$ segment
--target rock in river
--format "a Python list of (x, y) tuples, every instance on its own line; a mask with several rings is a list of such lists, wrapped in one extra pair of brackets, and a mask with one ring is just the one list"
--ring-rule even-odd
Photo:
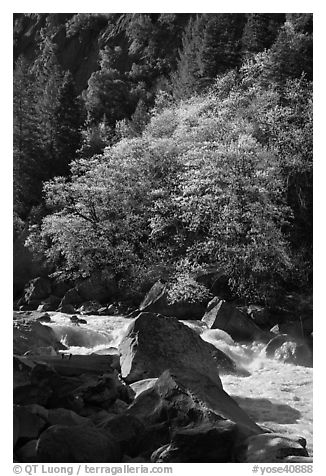
[(130, 325), (119, 347), (120, 355), (121, 373), (127, 384), (143, 379), (159, 377), (164, 370), (188, 369), (195, 370), (200, 374), (207, 376), (217, 385), (222, 386), (219, 376), (217, 364), (211, 354), (211, 346), (202, 340), (194, 331), (175, 319), (151, 313), (141, 313)]

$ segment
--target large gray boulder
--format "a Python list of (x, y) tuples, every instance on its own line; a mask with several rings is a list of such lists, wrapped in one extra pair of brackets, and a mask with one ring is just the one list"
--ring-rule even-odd
[(264, 331), (257, 326), (249, 316), (242, 312), (230, 303), (216, 297), (208, 304), (206, 312), (202, 319), (210, 329), (220, 329), (228, 333), (236, 341), (267, 341), (270, 337), (270, 333)]
[(173, 371), (179, 369), (195, 370), (200, 374), (207, 376), (218, 385), (222, 386), (219, 376), (218, 364), (211, 355), (211, 345), (203, 341), (198, 334), (177, 320), (172, 318), (150, 313), (141, 313), (129, 326), (119, 346), (121, 370), (122, 376), (128, 384), (143, 379), (158, 377), (167, 369)]
[(186, 369), (188, 370), (166, 371), (161, 375), (153, 386), (139, 394), (129, 408), (127, 413), (141, 419), (146, 425), (158, 423), (164, 421), (168, 421), (171, 428), (180, 428), (191, 424), (196, 425), (206, 422), (213, 423), (223, 420), (228, 420), (236, 424), (240, 435), (244, 437), (262, 433), (262, 429), (252, 421), (249, 417), (229, 395), (215, 382), (205, 375), (198, 373), (195, 369)]
[(160, 281), (157, 281), (148, 292), (141, 304), (139, 308), (140, 311), (158, 313), (168, 317), (175, 317), (179, 319), (201, 319), (205, 311), (205, 307), (206, 303), (180, 302), (178, 302), (171, 304), (168, 299), (168, 293), (166, 285)]
[(51, 347), (56, 351), (66, 349), (66, 347), (58, 341), (52, 328), (35, 321), (24, 322), (14, 321), (13, 332), (13, 348), (14, 354), (23, 354), (28, 351), (34, 351), (40, 348)]

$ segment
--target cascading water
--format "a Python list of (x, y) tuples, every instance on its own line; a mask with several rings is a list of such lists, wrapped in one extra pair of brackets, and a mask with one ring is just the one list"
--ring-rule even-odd
[[(312, 369), (285, 363), (278, 359), (268, 359), (265, 354), (265, 344), (255, 342), (247, 345), (237, 343), (226, 333), (217, 329), (208, 329), (201, 321), (181, 321), (199, 334), (203, 340), (209, 342), (232, 358), (237, 364), (250, 372), (250, 377), (241, 377), (234, 375), (222, 375), (221, 378), (224, 388), (252, 418), (257, 423), (279, 433), (294, 437), (302, 436), (307, 439), (307, 450), (312, 456)], [(84, 354), (99, 353), (103, 354), (116, 353), (118, 345), (131, 321), (120, 316), (86, 316), (87, 324), (76, 325), (71, 322), (68, 315), (57, 313), (50, 313), (53, 322), (48, 324), (52, 327), (58, 339), (68, 347), (70, 354)]]

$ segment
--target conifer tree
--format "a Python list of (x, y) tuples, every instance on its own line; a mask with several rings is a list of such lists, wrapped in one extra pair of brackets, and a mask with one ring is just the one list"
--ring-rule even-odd
[(185, 30), (182, 40), (182, 48), (179, 52), (179, 59), (177, 63), (177, 71), (171, 75), (172, 81), (173, 95), (177, 98), (187, 98), (195, 93), (200, 91), (202, 84), (202, 71), (203, 67), (201, 62), (203, 49), (203, 43), (202, 39), (203, 33), (203, 25), (200, 16), (195, 17), (197, 18), (190, 20)]
[(76, 152), (81, 146), (81, 127), (83, 122), (81, 105), (76, 93), (73, 77), (70, 72), (67, 72), (58, 93), (58, 104), (54, 111), (54, 145), (55, 159), (51, 168), (51, 175), (69, 175), (69, 165), (72, 160), (76, 158)]
[(26, 218), (31, 206), (35, 205), (40, 198), (41, 192), (41, 180), (44, 172), (41, 161), (42, 154), (38, 134), (38, 119), (36, 107), (37, 97), (37, 92), (35, 88), (35, 79), (26, 60), (20, 56), (17, 61), (14, 72), (13, 85), (13, 148), (14, 156), (13, 160), (14, 200), (14, 210), (21, 218)]
[(39, 137), (43, 150), (43, 158), (45, 165), (48, 170), (47, 179), (52, 176), (51, 170), (55, 161), (54, 138), (55, 130), (54, 126), (55, 122), (55, 111), (58, 106), (58, 100), (59, 90), (62, 84), (63, 78), (63, 72), (57, 60), (56, 55), (57, 47), (47, 35), (44, 29), (41, 33), (40, 51), (38, 56), (34, 63), (32, 71), (35, 77), (35, 85), (37, 89), (37, 98), (36, 109), (39, 121)]
[(244, 28), (242, 39), (242, 53), (243, 57), (247, 57), (254, 53), (260, 52), (271, 47), (275, 40), (281, 27), (285, 20), (285, 14), (251, 13), (248, 16), (247, 22)]
[(245, 14), (204, 14), (202, 20), (205, 25), (203, 41), (203, 51), (202, 55), (203, 69), (203, 75), (210, 78), (214, 78), (218, 74), (224, 73), (227, 71), (240, 65), (241, 61), (241, 42), (242, 34), (246, 19)]

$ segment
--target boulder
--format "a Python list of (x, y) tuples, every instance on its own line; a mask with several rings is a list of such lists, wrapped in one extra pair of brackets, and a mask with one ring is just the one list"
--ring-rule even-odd
[(78, 292), (76, 288), (71, 288), (66, 292), (59, 305), (59, 308), (62, 308), (66, 305), (73, 305), (73, 306), (77, 305), (82, 304), (83, 300), (83, 299)]
[(17, 425), (18, 420), (19, 431), (17, 440), (21, 439), (30, 439), (37, 438), (40, 433), (45, 426), (47, 422), (40, 416), (30, 412), (28, 408), (23, 406), (18, 405), (14, 405), (13, 413), (14, 415), (14, 421)]
[(15, 453), (19, 461), (19, 462), (26, 463), (33, 463), (38, 462), (37, 459), (37, 453), (36, 448), (38, 439), (34, 439), (29, 441), (24, 445), (17, 449)]
[(46, 312), (47, 311), (55, 311), (58, 307), (60, 304), (61, 299), (58, 297), (54, 295), (50, 295), (47, 299), (43, 300), (41, 305), (39, 306), (38, 310)]
[(145, 379), (138, 381), (135, 382), (130, 385), (130, 388), (134, 391), (135, 395), (134, 394), (135, 398), (143, 392), (153, 387), (155, 384), (157, 380), (157, 378), (148, 378), (150, 379)]
[(270, 340), (267, 345), (265, 349), (266, 356), (269, 358), (274, 358), (281, 361), (302, 366), (306, 366), (311, 367), (313, 362), (313, 356), (312, 351), (308, 344), (304, 340), (300, 339), (296, 339), (286, 334), (279, 334)]
[(58, 308), (62, 313), (69, 314), (74, 314), (76, 311), (73, 305), (71, 304), (64, 304)]
[(268, 328), (271, 322), (272, 317), (269, 310), (266, 307), (250, 304), (247, 309), (247, 313), (249, 316), (254, 322), (256, 324), (260, 327), (265, 328), (263, 329)]
[(103, 278), (100, 273), (95, 273), (91, 276), (83, 280), (76, 284), (76, 288), (78, 292), (83, 299), (83, 301), (91, 301), (95, 300), (101, 303), (105, 303), (110, 301), (117, 291), (116, 284), (112, 281)]
[(206, 422), (214, 422), (224, 420), (229, 420), (237, 424), (240, 433), (247, 436), (262, 433), (262, 429), (251, 420), (248, 416), (238, 405), (221, 387), (216, 381), (212, 381), (208, 376), (199, 373), (191, 368), (185, 371), (165, 371), (156, 382), (154, 386), (138, 395), (130, 406), (127, 413), (137, 417), (147, 424), (153, 424), (168, 421), (171, 428)]
[(44, 347), (40, 347), (36, 349), (31, 350), (24, 353), (24, 356), (34, 357), (39, 356), (57, 356), (58, 354), (58, 352), (51, 346), (48, 346)]
[(139, 439), (142, 437), (145, 432), (145, 426), (136, 416), (122, 414), (114, 417), (110, 417), (96, 425), (106, 433), (108, 431), (120, 445), (123, 453), (125, 453), (131, 456), (136, 456), (138, 452), (137, 448)]
[(39, 300), (31, 300), (27, 303), (19, 306), (19, 310), (22, 311), (33, 311), (37, 310), (41, 303), (41, 301)]
[(206, 312), (202, 319), (210, 329), (220, 329), (228, 333), (236, 341), (266, 341), (270, 338), (270, 334), (264, 331), (257, 326), (249, 316), (243, 313), (233, 305), (216, 297), (209, 304)]
[(120, 461), (121, 455), (121, 451), (118, 444), (113, 437), (95, 427), (88, 425), (65, 426), (63, 425), (53, 425), (43, 432), (38, 440), (36, 448), (38, 461), (49, 463), (111, 463)]
[(15, 411), (13, 414), (13, 447), (14, 449), (19, 438), (19, 416)]
[(55, 280), (53, 283), (52, 288), (53, 295), (61, 300), (64, 296), (68, 290), (72, 288), (72, 285), (69, 283), (68, 282)]
[(41, 300), (46, 298), (50, 295), (52, 290), (51, 283), (50, 279), (43, 277), (37, 277), (28, 282), (29, 283), (25, 286), (24, 293), (24, 298), (27, 304), (32, 301)]
[(66, 349), (66, 347), (58, 341), (52, 328), (35, 321), (31, 321), (26, 323), (14, 321), (13, 336), (13, 348), (15, 354), (23, 354), (28, 351), (37, 349), (41, 347), (53, 347), (56, 351)]
[(247, 463), (279, 463), (284, 462), (285, 458), (292, 456), (300, 456), (305, 457), (309, 456), (307, 451), (298, 440), (286, 437), (283, 435), (272, 433), (265, 433), (259, 435), (251, 436), (241, 443), (235, 450), (234, 458), (236, 462)]
[(175, 317), (179, 319), (201, 319), (205, 311), (205, 307), (206, 303), (180, 302), (170, 304), (168, 298), (168, 293), (166, 285), (160, 281), (157, 281), (151, 288), (140, 305), (139, 310), (143, 312), (147, 312), (158, 313), (168, 317)]
[(175, 430), (169, 444), (155, 451), (151, 457), (151, 462), (156, 463), (215, 463), (230, 462), (232, 457), (233, 448), (238, 436), (237, 425), (230, 421), (224, 419), (213, 424), (209, 423), (204, 423), (197, 425), (193, 425)]
[(111, 365), (116, 363), (116, 357), (113, 355), (102, 355), (92, 354), (90, 355), (73, 355), (70, 359), (62, 358), (62, 356), (43, 356), (39, 358), (36, 356), (31, 357), (32, 362), (37, 363), (45, 363), (52, 367), (58, 374), (66, 377), (73, 376), (79, 376), (83, 374), (101, 375), (105, 373), (109, 373), (113, 371)]
[(73, 411), (63, 408), (55, 408), (47, 410), (47, 421), (50, 426), (54, 425), (77, 426), (75, 425), (91, 424), (90, 420), (79, 415)]
[[(43, 323), (47, 323), (52, 322), (52, 320), (49, 314), (47, 313), (43, 313), (41, 316), (36, 319), (36, 321)], [(38, 311), (40, 310), (39, 308)]]
[(159, 377), (164, 370), (189, 369), (197, 370), (199, 374), (207, 375), (218, 385), (222, 387), (216, 363), (211, 354), (211, 346), (202, 340), (198, 334), (174, 318), (166, 317), (151, 313), (141, 313), (129, 326), (119, 346), (121, 370), (122, 376), (128, 384), (146, 378)]
[(99, 309), (101, 309), (101, 305), (99, 302), (95, 301), (86, 301), (88, 302), (84, 302), (78, 309), (78, 312), (82, 314), (89, 315), (94, 315), (98, 314)]

